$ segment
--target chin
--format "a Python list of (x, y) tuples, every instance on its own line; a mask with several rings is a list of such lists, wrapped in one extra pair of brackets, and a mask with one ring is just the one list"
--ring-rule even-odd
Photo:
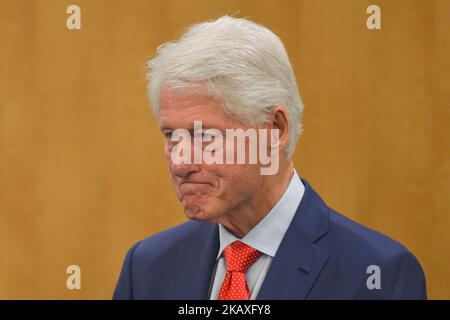
[(188, 218), (191, 220), (203, 221), (207, 221), (207, 216), (209, 215), (205, 215), (201, 210), (195, 209), (184, 209), (184, 212), (187, 218)]
[(184, 212), (187, 218), (191, 220), (210, 222), (214, 221), (214, 218), (212, 214), (207, 212), (200, 207), (196, 206), (187, 206), (189, 207), (184, 207)]

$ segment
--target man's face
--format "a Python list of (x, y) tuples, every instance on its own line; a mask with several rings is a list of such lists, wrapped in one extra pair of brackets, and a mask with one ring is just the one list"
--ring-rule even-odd
[[(193, 130), (195, 121), (202, 121), (203, 131), (210, 128), (220, 129), (225, 137), (226, 129), (235, 129), (240, 128), (244, 130), (250, 128), (225, 112), (221, 104), (214, 99), (199, 93), (189, 93), (173, 90), (163, 87), (160, 96), (160, 108), (159, 127), (164, 135), (165, 143), (165, 156), (169, 166), (171, 182), (178, 198), (182, 204), (184, 211), (188, 218), (197, 220), (217, 222), (229, 215), (235, 210), (241, 208), (258, 197), (258, 192), (263, 182), (260, 172), (260, 165), (250, 164), (205, 164), (204, 161), (200, 164), (177, 164), (172, 160), (171, 153), (174, 142), (170, 142), (170, 133), (177, 129), (186, 129), (190, 131), (194, 140)], [(192, 154), (194, 149), (194, 143), (192, 143)]]

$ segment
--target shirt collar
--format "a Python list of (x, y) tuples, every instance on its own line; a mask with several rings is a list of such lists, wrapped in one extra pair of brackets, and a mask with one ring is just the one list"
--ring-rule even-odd
[(235, 241), (239, 240), (244, 243), (269, 256), (274, 257), (283, 238), (293, 218), (305, 191), (305, 188), (294, 168), (294, 174), (285, 192), (281, 198), (263, 219), (241, 239), (238, 238), (224, 227), (220, 223), (219, 225), (220, 247), (217, 258), (219, 258), (226, 247)]

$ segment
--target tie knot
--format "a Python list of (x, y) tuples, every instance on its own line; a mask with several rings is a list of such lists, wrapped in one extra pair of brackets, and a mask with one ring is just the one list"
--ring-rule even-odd
[(226, 262), (227, 271), (231, 271), (244, 272), (261, 256), (261, 252), (245, 244), (240, 241), (236, 241), (224, 248), (224, 254)]

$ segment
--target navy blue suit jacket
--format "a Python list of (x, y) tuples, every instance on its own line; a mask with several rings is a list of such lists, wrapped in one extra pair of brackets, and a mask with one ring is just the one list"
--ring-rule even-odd
[[(424, 273), (418, 261), (404, 246), (388, 237), (354, 222), (329, 208), (307, 182), (301, 179), (305, 186), (305, 192), (295, 215), (282, 241), (258, 294), (256, 299), (426, 299), (426, 289)], [(213, 223), (189, 221), (183, 224), (157, 234), (137, 243), (128, 251), (113, 297), (115, 299), (208, 299), (210, 287), (219, 246), (218, 225)], [(366, 269), (373, 264), (379, 267), (380, 288), (368, 289), (367, 280), (374, 272)]]

